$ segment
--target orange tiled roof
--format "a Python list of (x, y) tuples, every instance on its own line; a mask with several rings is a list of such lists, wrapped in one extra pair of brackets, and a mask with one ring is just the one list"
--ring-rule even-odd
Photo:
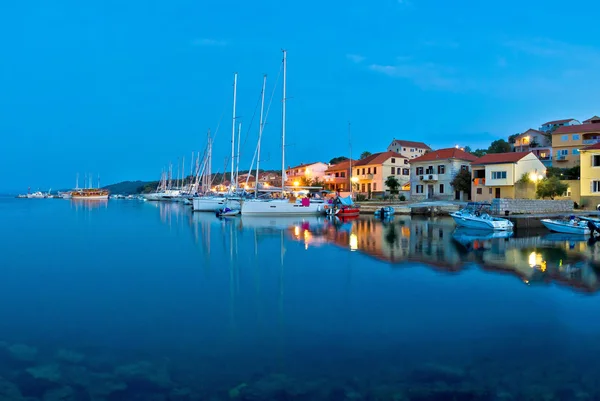
[(447, 159), (456, 159), (468, 161), (472, 161), (477, 159), (477, 157), (471, 154), (460, 149), (454, 148), (446, 148), (430, 152), (424, 155), (417, 158), (411, 160), (411, 163), (420, 162), (433, 161)]
[(353, 166), (359, 166), (377, 164), (381, 164), (387, 160), (392, 157), (405, 159), (407, 158), (395, 152), (387, 151), (386, 152), (376, 153), (369, 156), (363, 159), (357, 161)]
[(479, 158), (472, 162), (472, 165), (483, 165), (492, 164), (511, 163), (515, 163), (522, 159), (532, 152), (510, 152), (506, 153), (494, 153), (488, 154)]

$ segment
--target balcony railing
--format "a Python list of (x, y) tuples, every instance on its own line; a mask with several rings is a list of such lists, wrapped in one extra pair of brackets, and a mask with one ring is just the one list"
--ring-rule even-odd
[(357, 178), (364, 180), (372, 180), (373, 178), (373, 174), (362, 174), (357, 176), (359, 177)]
[(559, 161), (566, 161), (567, 159), (566, 160), (566, 155), (560, 154), (561, 155), (556, 155), (556, 160)]
[(583, 145), (590, 145), (598, 143), (600, 143), (600, 139), (585, 139), (582, 141)]
[(438, 179), (438, 175), (436, 174), (424, 174), (419, 177), (421, 181), (427, 182), (428, 181), (437, 181)]
[(474, 181), (474, 185), (485, 185), (486, 180), (484, 179), (486, 178), (475, 178)]

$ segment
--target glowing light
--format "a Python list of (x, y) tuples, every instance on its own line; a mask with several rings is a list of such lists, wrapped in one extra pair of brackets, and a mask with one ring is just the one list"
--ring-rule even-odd
[(358, 238), (356, 234), (352, 233), (351, 235), (350, 233), (349, 245), (351, 250), (354, 251), (358, 249)]
[(547, 270), (546, 269), (546, 262), (544, 261), (541, 253), (532, 252), (529, 256), (528, 259), (528, 264), (533, 268), (539, 268), (543, 271)]
[(293, 184), (295, 186), (299, 186), (299, 182), (298, 181), (294, 181)]
[(538, 175), (538, 180), (542, 180), (544, 178), (543, 175), (539, 174), (541, 175)]
[(535, 183), (538, 179), (538, 175), (534, 172), (531, 172), (529, 175), (530, 180)]
[(358, 177), (354, 176), (351, 178), (351, 180), (353, 183), (357, 183), (359, 181)]
[(296, 226), (295, 225), (294, 231), (294, 235), (297, 237), (299, 237), (300, 233), (300, 227)]

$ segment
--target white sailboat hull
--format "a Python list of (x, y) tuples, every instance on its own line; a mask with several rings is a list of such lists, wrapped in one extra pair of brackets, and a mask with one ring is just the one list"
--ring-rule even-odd
[(275, 200), (269, 201), (255, 201), (249, 200), (243, 202), (241, 208), (242, 215), (255, 216), (315, 216), (323, 213), (323, 204), (310, 203), (307, 207), (301, 204)]
[(587, 225), (578, 225), (580, 224), (575, 225), (557, 221), (548, 219), (542, 219), (541, 221), (544, 226), (550, 230), (554, 232), (569, 234), (587, 235), (591, 233)]
[(493, 219), (486, 219), (471, 215), (458, 213), (457, 212), (449, 214), (459, 226), (476, 229), (489, 230), (513, 230), (513, 224), (509, 220), (497, 218)]
[(192, 202), (193, 206), (193, 211), (200, 212), (216, 212), (226, 206), (232, 209), (240, 209), (240, 201), (224, 198), (194, 198)]

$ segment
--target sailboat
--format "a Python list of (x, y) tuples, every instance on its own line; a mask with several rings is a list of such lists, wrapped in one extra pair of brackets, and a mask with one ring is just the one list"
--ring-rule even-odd
[[(241, 215), (268, 216), (278, 215), (285, 216), (301, 216), (322, 214), (324, 205), (317, 203), (311, 203), (310, 199), (305, 198), (298, 202), (291, 200), (289, 201), (274, 199), (261, 200), (257, 199), (244, 200), (241, 205)], [(282, 166), (281, 170), (282, 184), (281, 192), (283, 198), (283, 193), (285, 189), (285, 144), (286, 122), (286, 82), (287, 52), (283, 49), (283, 83), (282, 106)]]
[[(203, 196), (201, 197), (194, 197), (192, 202), (193, 206), (193, 211), (202, 212), (216, 212), (226, 207), (233, 210), (240, 210), (240, 203), (239, 198), (226, 197), (220, 196)], [(237, 78), (237, 73), (234, 74), (233, 95), (233, 112), (231, 158), (230, 193), (232, 192), (234, 181), (238, 179), (234, 176), (235, 145), (236, 121)], [(212, 151), (212, 146), (209, 139), (209, 151)], [(209, 153), (208, 160), (207, 158), (209, 164), (212, 156)], [(208, 168), (210, 172), (210, 164)]]

